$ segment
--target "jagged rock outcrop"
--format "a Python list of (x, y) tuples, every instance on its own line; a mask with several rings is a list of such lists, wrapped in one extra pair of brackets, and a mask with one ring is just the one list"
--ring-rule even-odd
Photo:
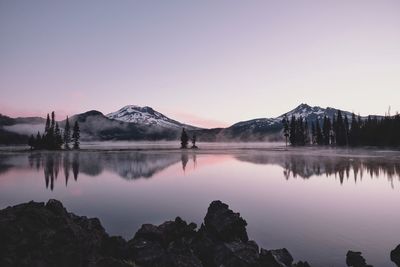
[(396, 248), (391, 251), (390, 256), (391, 261), (392, 261), (399, 267), (400, 267), (400, 243)]
[(204, 230), (217, 238), (222, 241), (228, 242), (233, 241), (238, 241), (247, 242), (248, 238), (246, 230), (247, 222), (241, 217), (239, 213), (235, 213), (231, 210), (230, 210), (228, 205), (223, 203), (220, 201), (213, 201), (210, 205), (204, 220)]
[(41, 203), (31, 202), (0, 210), (0, 266), (95, 266), (96, 261), (108, 254), (104, 252), (104, 246), (110, 238), (97, 218), (89, 219), (85, 217), (80, 217), (66, 211), (61, 202), (54, 200), (49, 200), (47, 204)]
[(195, 230), (197, 227), (195, 223), (188, 224), (180, 218), (178, 217), (173, 221), (169, 221), (164, 223), (159, 226), (155, 226), (150, 224), (145, 224), (138, 230), (133, 239), (128, 242), (130, 253), (129, 257), (141, 266), (152, 266), (156, 267), (167, 266), (177, 266), (182, 267), (187, 266), (202, 267), (202, 263), (199, 259), (193, 252), (190, 245), (196, 234)]
[(220, 201), (215, 201), (210, 204), (205, 219), (198, 232), (196, 224), (186, 222), (178, 217), (173, 221), (168, 221), (158, 226), (144, 223), (131, 240), (127, 241), (120, 237), (110, 236), (106, 233), (99, 220), (95, 218), (91, 219), (83, 216), (78, 216), (68, 212), (58, 200), (49, 200), (47, 204), (31, 202), (0, 210), (0, 266), (36, 266), (45, 267), (49, 266), (120, 267), (136, 266), (147, 267), (217, 267), (309, 267), (308, 262), (299, 262), (293, 265), (293, 259), (287, 249), (268, 250), (260, 249), (254, 241), (249, 240), (246, 229), (246, 222), (239, 213), (235, 213), (225, 204)]
[(365, 258), (363, 257), (361, 252), (357, 252), (351, 251), (349, 250), (346, 255), (346, 262), (347, 266), (356, 267), (372, 267), (372, 265), (368, 265), (366, 262)]

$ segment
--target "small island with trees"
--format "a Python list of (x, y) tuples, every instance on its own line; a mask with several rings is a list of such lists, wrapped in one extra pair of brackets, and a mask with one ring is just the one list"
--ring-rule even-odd
[(44, 132), (42, 135), (39, 131), (36, 136), (31, 135), (28, 141), (28, 144), (31, 150), (60, 150), (64, 148), (66, 150), (71, 150), (71, 142), (73, 149), (80, 149), (80, 133), (79, 124), (76, 120), (72, 129), (72, 135), (68, 115), (65, 122), (65, 126), (63, 132), (60, 128), (59, 125), (55, 120), (55, 114), (54, 110), (51, 114), (51, 120), (49, 113), (47, 116)]
[[(181, 149), (187, 149), (188, 147), (189, 141), (189, 137), (185, 129), (185, 128), (182, 129), (181, 138)], [(190, 140), (192, 144), (191, 149), (198, 149), (198, 146), (196, 144), (197, 138), (195, 134), (194, 133), (190, 139)]]

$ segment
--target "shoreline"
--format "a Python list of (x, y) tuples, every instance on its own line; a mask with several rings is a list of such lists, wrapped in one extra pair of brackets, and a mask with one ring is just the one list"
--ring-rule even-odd
[(400, 160), (400, 148), (366, 147), (339, 147), (321, 146), (317, 147), (313, 146), (299, 147), (271, 146), (266, 146), (261, 143), (257, 146), (258, 143), (251, 143), (247, 146), (240, 143), (236, 143), (232, 145), (225, 143), (215, 143), (215, 145), (206, 145), (197, 149), (183, 149), (170, 147), (166, 147), (162, 144), (150, 144), (146, 147), (126, 147), (122, 148), (118, 147), (100, 146), (92, 147), (85, 145), (79, 150), (31, 150), (24, 146), (20, 148), (13, 146), (0, 146), (0, 154), (24, 154), (41, 153), (45, 154), (52, 153), (110, 153), (127, 152), (150, 153), (168, 153), (191, 154), (226, 154), (257, 153), (273, 153), (310, 156), (331, 156), (357, 158), (367, 158), (371, 157), (375, 158), (386, 157), (390, 156), (394, 159)]

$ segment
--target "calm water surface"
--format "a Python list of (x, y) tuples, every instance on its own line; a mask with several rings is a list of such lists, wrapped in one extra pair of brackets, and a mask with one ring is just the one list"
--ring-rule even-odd
[(349, 249), (362, 251), (368, 262), (376, 266), (394, 266), (389, 259), (390, 250), (400, 243), (399, 223), (400, 219), (400, 154), (383, 152), (365, 153), (333, 153), (323, 154), (277, 151), (261, 151), (249, 149), (242, 150), (210, 152), (152, 151), (92, 151), (45, 153), (0, 153), (0, 208), (32, 200), (43, 201), (53, 198), (61, 200), (68, 210), (80, 215), (99, 218), (109, 234), (118, 235), (130, 239), (142, 223), (160, 224), (179, 215), (186, 220), (201, 224), (210, 201), (219, 199), (229, 204), (232, 209), (239, 212), (248, 221), (248, 235), (261, 246), (267, 248), (287, 247), (296, 260), (307, 260), (314, 266), (345, 266), (345, 254)]

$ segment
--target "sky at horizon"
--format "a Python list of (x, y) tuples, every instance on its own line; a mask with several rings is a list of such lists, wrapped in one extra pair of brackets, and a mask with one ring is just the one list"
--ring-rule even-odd
[(126, 105), (150, 106), (168, 116), (186, 123), (206, 127), (227, 126), (239, 121), (263, 117), (276, 117), (303, 103), (325, 107), (330, 106), (362, 114), (384, 114), (390, 105), (392, 113), (400, 110), (400, 0), (370, 1), (353, 0), (323, 1), (312, 0), (290, 1), (227, 1), (186, 1), (182, 0), (164, 1), (52, 1), (48, 0), (28, 1), (12, 1), (0, 0), (0, 113), (12, 116), (42, 116), (54, 109), (60, 117), (96, 109), (106, 114), (117, 110)]

